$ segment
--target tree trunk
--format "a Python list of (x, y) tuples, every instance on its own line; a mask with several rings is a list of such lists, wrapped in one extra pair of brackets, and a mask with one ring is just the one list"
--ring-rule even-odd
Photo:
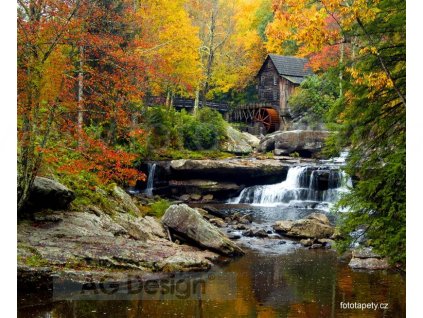
[(209, 88), (209, 84), (211, 79), (212, 69), (214, 61), (214, 52), (216, 23), (216, 19), (217, 9), (218, 4), (216, 0), (213, 5), (213, 8), (211, 13), (210, 26), (209, 30), (210, 38), (208, 48), (208, 55), (206, 67), (205, 77), (205, 81), (203, 87), (202, 98), (202, 106), (204, 107), (206, 104), (206, 96), (208, 92)]
[(193, 109), (195, 115), (196, 114), (198, 110), (199, 106), (200, 93), (200, 89), (198, 86), (195, 93), (194, 110)]
[(342, 97), (343, 95), (343, 82), (342, 84), (343, 78), (343, 70), (342, 72), (343, 66), (342, 66), (344, 59), (344, 42), (341, 43), (340, 52), (340, 63), (341, 65), (339, 73), (339, 96)]
[(172, 108), (173, 108), (174, 100), (174, 92), (172, 91), (170, 95), (170, 98), (169, 109)]
[(168, 87), (167, 91), (165, 105), (167, 107), (169, 107), (170, 101), (170, 90)]
[(78, 138), (79, 138), (78, 142), (79, 146), (82, 142), (82, 134), (83, 130), (84, 114), (83, 93), (84, 85), (83, 80), (84, 82), (83, 68), (84, 50), (83, 46), (79, 46), (79, 61), (78, 82), (78, 94), (77, 98), (78, 108), (78, 117), (77, 121), (78, 129)]

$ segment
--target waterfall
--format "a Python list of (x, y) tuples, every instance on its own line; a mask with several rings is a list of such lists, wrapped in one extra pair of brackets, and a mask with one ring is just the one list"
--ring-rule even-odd
[(351, 180), (344, 172), (338, 169), (333, 169), (333, 167), (328, 169), (309, 166), (298, 166), (291, 167), (288, 171), (286, 180), (277, 184), (252, 186), (243, 189), (239, 196), (228, 201), (228, 203), (247, 203), (261, 205), (269, 205), (288, 204), (292, 202), (298, 201), (327, 202), (331, 203), (337, 201), (340, 193), (348, 191), (348, 187), (351, 187)]
[(144, 192), (146, 195), (151, 196), (153, 195), (154, 183), (154, 177), (156, 165), (156, 163), (150, 163), (149, 162), (148, 167), (147, 183), (145, 191)]
[(254, 186), (243, 189), (239, 196), (236, 198), (231, 200), (231, 203), (247, 203), (264, 204), (282, 202), (288, 202), (291, 200), (298, 200), (300, 197), (303, 190), (300, 186), (302, 175), (306, 168), (307, 167), (294, 167), (289, 169), (286, 180), (280, 183), (270, 185), (258, 186)]
[(329, 202), (336, 202), (339, 198), (340, 194), (350, 191), (348, 190), (353, 187), (352, 182), (352, 181), (350, 177), (343, 171), (339, 171), (337, 172), (338, 176), (334, 181), (332, 174), (330, 174), (329, 179), (329, 186), (328, 190), (324, 191), (323, 194), (322, 201)]

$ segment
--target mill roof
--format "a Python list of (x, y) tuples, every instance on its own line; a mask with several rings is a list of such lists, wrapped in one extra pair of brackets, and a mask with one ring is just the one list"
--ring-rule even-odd
[(279, 75), (296, 84), (300, 84), (304, 79), (308, 75), (312, 75), (313, 73), (311, 69), (308, 65), (308, 61), (306, 58), (302, 58), (290, 56), (285, 56), (273, 54), (269, 54), (262, 66), (259, 72), (260, 73), (263, 67), (270, 58), (276, 69)]

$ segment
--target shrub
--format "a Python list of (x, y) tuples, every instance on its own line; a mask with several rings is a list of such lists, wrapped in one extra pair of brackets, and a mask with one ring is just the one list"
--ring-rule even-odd
[(205, 107), (198, 110), (196, 114), (190, 117), (186, 117), (182, 127), (183, 138), (184, 142), (184, 147), (191, 150), (199, 150), (216, 149), (221, 141), (226, 138), (226, 128), (227, 124), (224, 120), (220, 113), (209, 108)]
[(152, 156), (152, 153), (157, 151), (163, 148), (179, 150), (183, 148), (190, 150), (203, 150), (216, 149), (221, 141), (226, 138), (226, 128), (227, 124), (220, 113), (207, 107), (199, 109), (196, 114), (190, 114), (183, 110), (179, 112), (172, 108), (168, 108), (158, 106), (154, 107), (150, 107), (146, 114), (145, 124), (148, 132), (147, 149), (142, 149), (142, 153)]
[(168, 200), (164, 199), (159, 199), (159, 200), (151, 204), (150, 209), (150, 210), (147, 214), (158, 218), (162, 217), (171, 204)]
[(148, 129), (149, 135), (147, 142), (150, 147), (159, 148), (163, 147), (181, 149), (182, 141), (180, 131), (180, 124), (182, 115), (172, 108), (167, 108), (158, 106), (156, 107), (150, 107), (146, 115), (146, 125)]
[(314, 75), (308, 77), (302, 82), (300, 86), (289, 99), (289, 105), (291, 114), (296, 122), (307, 126), (310, 128), (317, 128), (322, 124), (326, 122), (326, 114), (332, 105), (336, 103), (338, 96), (338, 89), (333, 82), (327, 78)]

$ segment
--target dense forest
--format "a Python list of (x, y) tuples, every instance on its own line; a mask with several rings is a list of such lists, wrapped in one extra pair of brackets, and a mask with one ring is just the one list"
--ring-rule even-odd
[[(326, 155), (335, 155), (345, 148), (349, 149), (347, 172), (357, 180), (352, 190), (340, 200), (336, 209), (347, 207), (351, 212), (343, 214), (342, 231), (348, 233), (360, 229), (375, 249), (394, 263), (405, 265), (405, 145), (406, 73), (405, 0), (320, 0), (316, 1), (300, 0), (173, 0), (18, 0), (17, 29), (18, 101), (18, 212), (24, 210), (35, 175), (52, 176), (74, 189), (80, 204), (96, 198), (95, 187), (107, 187), (113, 183), (127, 186), (145, 178), (145, 174), (134, 167), (145, 159), (226, 156), (215, 146), (225, 139), (227, 123), (218, 112), (198, 105), (207, 100), (225, 101), (234, 109), (240, 104), (254, 100), (255, 75), (269, 53), (307, 57), (315, 74), (304, 81), (291, 98), (290, 106), (294, 114), (302, 114), (301, 120), (311, 126), (321, 122), (334, 132), (327, 142)], [(195, 100), (194, 113), (178, 112), (171, 106), (175, 97), (189, 97)], [(356, 237), (345, 235), (343, 247), (347, 247)], [(159, 105), (150, 102), (160, 96), (164, 102)]]

